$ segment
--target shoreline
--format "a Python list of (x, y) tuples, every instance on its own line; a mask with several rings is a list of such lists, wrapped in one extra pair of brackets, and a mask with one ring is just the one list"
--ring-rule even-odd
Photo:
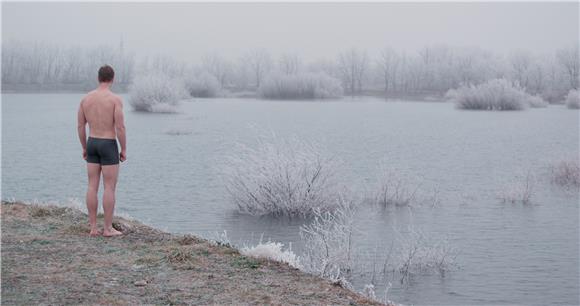
[[(124, 236), (108, 238), (101, 237), (89, 237), (87, 215), (77, 209), (50, 205), (36, 205), (2, 201), (0, 213), (2, 221), (2, 302), (9, 304), (255, 304), (336, 305), (382, 305), (359, 294), (316, 276), (305, 273), (284, 263), (244, 256), (235, 248), (191, 235), (171, 234), (143, 224), (138, 221), (114, 217), (114, 227), (123, 232)], [(98, 222), (102, 225), (102, 216), (98, 216)]]
[[(383, 100), (387, 102), (401, 101), (422, 102), (444, 103), (445, 99), (440, 93), (430, 92), (424, 92), (408, 93), (396, 92), (385, 94), (383, 90), (369, 89), (353, 96), (346, 94), (339, 98), (346, 100), (354, 98), (374, 98)], [(3, 86), (0, 94), (84, 94), (95, 88), (89, 87), (85, 90), (81, 89), (53, 88), (42, 88), (40, 89), (32, 87), (7, 87)], [(269, 101), (287, 101), (284, 99), (263, 99), (259, 97), (256, 91), (244, 90), (235, 90), (233, 91), (227, 91), (224, 95), (213, 98), (202, 98), (207, 100), (216, 99), (251, 99)], [(127, 94), (129, 93), (127, 84), (112, 89), (119, 94)], [(324, 101), (328, 99), (306, 99), (305, 101)], [(291, 101), (300, 100), (302, 99), (287, 99)]]

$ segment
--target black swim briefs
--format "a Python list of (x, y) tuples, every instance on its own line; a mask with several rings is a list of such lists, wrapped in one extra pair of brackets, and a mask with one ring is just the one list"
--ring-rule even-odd
[(103, 165), (112, 165), (119, 164), (119, 155), (117, 143), (116, 139), (110, 139), (89, 137), (87, 143), (87, 163), (97, 163)]

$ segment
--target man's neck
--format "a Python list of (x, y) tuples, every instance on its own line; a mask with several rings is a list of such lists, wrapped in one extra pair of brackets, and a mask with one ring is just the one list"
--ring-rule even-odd
[(111, 83), (99, 83), (98, 88), (96, 89), (101, 90), (110, 90)]

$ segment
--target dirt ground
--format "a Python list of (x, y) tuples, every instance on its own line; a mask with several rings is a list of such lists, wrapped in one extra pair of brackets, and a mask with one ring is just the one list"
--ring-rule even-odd
[[(217, 245), (196, 237), (169, 234), (133, 221), (115, 218), (114, 227), (124, 232), (124, 236), (109, 238), (88, 236), (87, 215), (75, 209), (52, 206), (41, 206), (2, 202), (1, 211), (1, 301), (3, 305), (69, 304), (102, 304), (115, 305), (138, 304), (228, 304), (245, 305), (249, 304), (300, 305), (380, 305), (358, 294), (322, 279), (302, 272), (282, 263), (246, 257), (230, 246)], [(103, 224), (100, 215), (98, 224)]]

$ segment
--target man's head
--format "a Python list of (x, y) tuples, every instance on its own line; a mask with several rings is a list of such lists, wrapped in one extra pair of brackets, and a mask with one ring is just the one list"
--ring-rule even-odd
[(110, 83), (113, 81), (114, 77), (114, 71), (112, 67), (108, 65), (101, 66), (98, 72), (98, 79), (99, 83)]

